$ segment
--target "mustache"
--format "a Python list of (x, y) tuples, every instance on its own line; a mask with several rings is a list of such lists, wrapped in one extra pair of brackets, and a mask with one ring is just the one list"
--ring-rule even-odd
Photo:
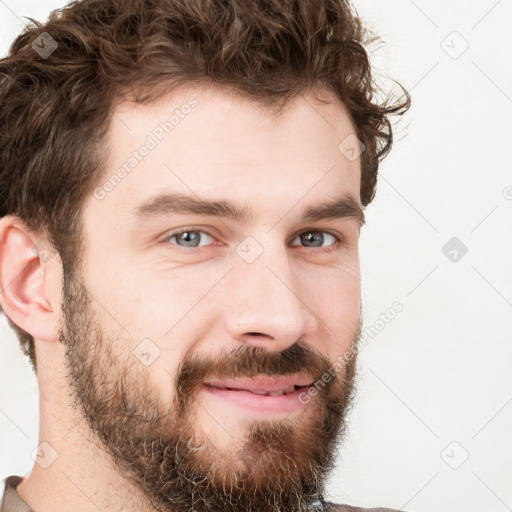
[(242, 377), (251, 378), (259, 375), (282, 376), (297, 374), (304, 376), (313, 381), (317, 380), (328, 371), (332, 365), (328, 358), (312, 347), (299, 340), (282, 351), (272, 351), (255, 346), (242, 345), (229, 352), (222, 352), (218, 355), (211, 357), (192, 355), (182, 361), (178, 368), (176, 375), (177, 402), (183, 407), (199, 388), (200, 384), (212, 379), (221, 379)]

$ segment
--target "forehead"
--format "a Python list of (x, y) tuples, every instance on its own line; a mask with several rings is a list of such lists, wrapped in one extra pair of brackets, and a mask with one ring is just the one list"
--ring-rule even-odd
[(259, 204), (267, 209), (270, 204), (290, 207), (295, 203), (331, 196), (341, 197), (348, 192), (359, 202), (360, 176), (360, 158), (348, 159), (340, 149), (347, 137), (355, 137), (355, 129), (343, 105), (328, 93), (323, 94), (331, 103), (325, 104), (308, 95), (293, 98), (279, 115), (252, 100), (218, 87), (182, 86), (146, 105), (130, 102), (118, 103), (114, 108), (108, 136), (108, 164), (98, 185), (102, 192), (91, 198), (91, 207), (125, 215), (157, 194), (164, 191), (211, 199), (231, 197), (257, 214)]

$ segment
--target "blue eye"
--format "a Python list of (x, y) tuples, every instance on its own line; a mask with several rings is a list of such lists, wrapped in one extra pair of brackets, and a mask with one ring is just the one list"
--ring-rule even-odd
[[(173, 244), (183, 247), (189, 247), (193, 248), (205, 245), (200, 243), (201, 239), (201, 235), (205, 235), (208, 237), (212, 238), (210, 234), (205, 231), (199, 230), (185, 230), (180, 232), (175, 233), (169, 236), (166, 240), (170, 240), (175, 239), (179, 243)], [(183, 245), (180, 243), (183, 242)]]
[[(333, 246), (334, 246), (341, 242), (341, 238), (327, 232), (323, 231), (306, 231), (297, 236), (301, 243), (308, 247), (314, 248), (318, 247), (323, 248), (330, 248), (327, 250), (332, 250)], [(324, 243), (331, 241), (327, 246), (323, 245)]]

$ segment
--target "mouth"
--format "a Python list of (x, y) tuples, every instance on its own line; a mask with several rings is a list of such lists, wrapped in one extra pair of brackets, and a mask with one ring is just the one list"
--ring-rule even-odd
[(305, 405), (300, 399), (301, 394), (308, 391), (313, 383), (312, 379), (297, 376), (275, 377), (262, 376), (249, 379), (233, 379), (207, 382), (203, 384), (203, 389), (212, 397), (222, 400), (224, 405), (228, 405), (242, 411), (258, 415), (262, 415), (289, 413), (302, 409)]
[(286, 388), (272, 391), (268, 390), (255, 390), (240, 388), (236, 388), (221, 386), (217, 386), (210, 384), (204, 384), (207, 386), (214, 388), (223, 390), (236, 391), (246, 391), (257, 395), (266, 396), (276, 396), (287, 395), (295, 391), (300, 390), (307, 390), (309, 387), (309, 385), (300, 386), (298, 385), (292, 385)]

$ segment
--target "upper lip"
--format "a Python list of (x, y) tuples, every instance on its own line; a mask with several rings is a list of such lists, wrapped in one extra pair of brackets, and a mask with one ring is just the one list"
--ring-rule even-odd
[(296, 375), (284, 376), (279, 377), (271, 376), (261, 376), (250, 378), (240, 378), (217, 380), (212, 380), (204, 383), (207, 385), (222, 388), (228, 388), (252, 391), (269, 391), (269, 392), (282, 390), (290, 387), (291, 386), (307, 386), (312, 384), (312, 379), (306, 376)]

